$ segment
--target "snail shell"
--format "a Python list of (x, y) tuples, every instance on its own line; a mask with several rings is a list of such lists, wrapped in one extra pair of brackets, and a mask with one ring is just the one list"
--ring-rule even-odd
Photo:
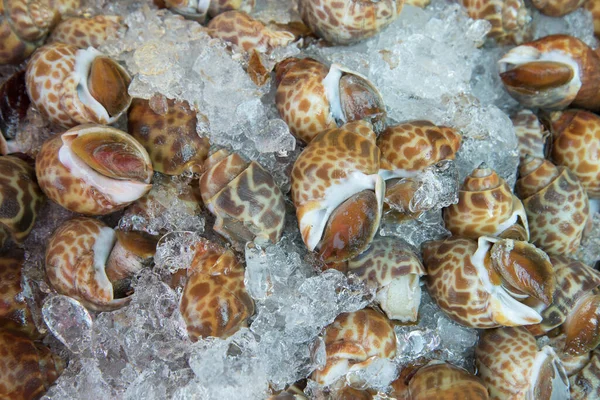
[(75, 46), (81, 49), (92, 47), (97, 48), (105, 42), (109, 38), (114, 37), (119, 29), (122, 25), (122, 17), (118, 16), (111, 16), (100, 15), (90, 18), (83, 18), (73, 17), (64, 20), (53, 29), (47, 43), (52, 43), (57, 42)]
[(549, 254), (556, 254), (573, 253), (578, 247), (588, 218), (589, 210), (588, 200), (583, 187), (573, 172), (563, 167), (556, 167), (550, 161), (527, 156), (519, 168), (520, 178), (515, 185), (515, 192), (522, 200), (527, 214), (531, 241)]
[(308, 58), (303, 59), (289, 58), (279, 64), (276, 69), (278, 83), (276, 95), (276, 105), (281, 117), (287, 124), (294, 135), (301, 140), (308, 143), (318, 134), (324, 130), (334, 128), (348, 122), (363, 120), (369, 121), (377, 134), (385, 128), (386, 111), (381, 95), (377, 89), (368, 79), (337, 64), (333, 64), (330, 68), (316, 60)]
[(426, 281), (429, 292), (438, 305), (451, 319), (465, 326), (482, 329), (503, 326), (518, 326), (539, 323), (542, 319), (541, 315), (533, 308), (521, 302), (529, 297), (547, 305), (551, 303), (556, 283), (551, 264), (546, 254), (527, 243), (511, 240), (482, 237), (477, 241), (465, 238), (452, 237), (445, 240), (428, 242), (423, 245), (423, 259), (428, 275)]
[(408, 5), (417, 7), (424, 8), (430, 4), (431, 0), (405, 0), (405, 5)]
[(593, 352), (587, 365), (576, 374), (570, 377), (570, 392), (572, 400), (587, 400), (600, 398), (600, 349), (598, 349)]
[(348, 373), (365, 368), (374, 361), (375, 357), (392, 359), (396, 354), (396, 337), (391, 322), (381, 313), (369, 308), (358, 311), (340, 314), (325, 330), (326, 364), (323, 368), (315, 370), (312, 378), (322, 385), (329, 386)]
[(545, 148), (549, 133), (548, 131), (533, 112), (526, 109), (522, 109), (510, 117), (512, 121), (518, 141), (518, 147), (521, 160), (527, 155), (543, 158), (545, 157)]
[(515, 328), (501, 328), (483, 331), (480, 335), (480, 339), (475, 351), (475, 361), (478, 373), (484, 382), (492, 399), (529, 399), (534, 400), (557, 399), (569, 399), (569, 382), (564, 369), (560, 360), (550, 346), (545, 346), (540, 351), (532, 334), (522, 327)]
[(166, 100), (167, 105), (165, 113), (159, 114), (152, 109), (148, 100), (140, 99), (134, 99), (128, 113), (128, 132), (143, 145), (148, 152), (151, 159), (154, 170), (167, 175), (179, 175), (186, 171), (199, 172), (208, 155), (210, 144), (208, 138), (200, 137), (196, 129), (197, 122), (196, 111), (191, 108), (187, 102), (177, 102), (171, 99)]
[(217, 218), (213, 229), (235, 245), (243, 247), (247, 241), (259, 240), (268, 240), (275, 244), (280, 238), (283, 230), (285, 218), (285, 205), (282, 193), (270, 174), (254, 161), (248, 162), (236, 153), (230, 155), (227, 150), (221, 149), (210, 156), (206, 161), (204, 167), (204, 172), (199, 181), (201, 197), (205, 205)]
[(532, 0), (532, 5), (536, 8), (541, 12), (546, 15), (554, 17), (560, 17), (565, 15), (574, 11), (583, 5), (587, 0)]
[(591, 198), (600, 198), (600, 117), (590, 112), (579, 110), (554, 111), (547, 116), (546, 122), (552, 135), (552, 142), (550, 156), (555, 164), (569, 168), (577, 177)]
[(376, 301), (389, 318), (405, 322), (416, 321), (421, 297), (421, 289), (419, 283), (419, 278), (427, 273), (418, 257), (406, 243), (392, 238), (381, 237), (374, 240), (368, 250), (348, 262), (348, 272), (356, 275), (369, 286), (374, 286), (377, 290)]
[(4, 331), (0, 331), (0, 352), (2, 356), (0, 364), (0, 397), (4, 399), (19, 400), (27, 400), (40, 398), (59, 377), (65, 366), (65, 362), (43, 345), (21, 336)]
[(9, 237), (18, 244), (22, 244), (33, 228), (39, 211), (44, 200), (43, 194), (36, 182), (35, 170), (29, 163), (15, 156), (0, 156), (0, 208), (2, 212), (0, 216), (0, 249)]
[(25, 80), (25, 70), (19, 70), (9, 77), (0, 87), (0, 155), (8, 154), (18, 152), (18, 147), (15, 143), (15, 139), (19, 130), (21, 127), (21, 123), (25, 121), (28, 109), (30, 105), (30, 100), (27, 94)]
[(298, 9), (303, 21), (318, 36), (335, 45), (345, 45), (354, 43), (373, 36), (393, 22), (400, 14), (405, 0), (389, 0), (373, 1), (351, 0), (304, 0), (299, 2)]
[(477, 168), (466, 178), (458, 195), (459, 200), (457, 204), (453, 204), (444, 209), (444, 219), (446, 228), (450, 230), (453, 235), (476, 239), (481, 236), (509, 237), (520, 240), (529, 240), (527, 217), (522, 202), (513, 194), (505, 180), (498, 176), (495, 171), (482, 164)]
[(591, 13), (593, 18), (594, 26), (594, 32), (596, 36), (600, 35), (600, 0), (587, 0), (584, 5), (585, 9)]
[(378, 174), (381, 153), (375, 144), (375, 134), (366, 122), (356, 122), (324, 131), (313, 139), (296, 160), (292, 170), (292, 199), (294, 203), (300, 231), (304, 242), (311, 252), (317, 248), (325, 262), (342, 262), (353, 258), (367, 249), (375, 234), (380, 222), (383, 203), (384, 181)]
[(81, 50), (75, 46), (58, 43), (42, 46), (32, 57), (27, 67), (26, 80), (29, 97), (40, 112), (48, 121), (69, 129), (79, 124), (91, 123), (112, 124), (125, 112), (131, 103), (131, 99), (127, 91), (131, 78), (125, 69), (115, 61), (92, 48)]
[(248, 13), (251, 12), (255, 5), (255, 0), (164, 0), (166, 7), (180, 14), (189, 19), (197, 20), (201, 23), (205, 21), (207, 15), (214, 17), (227, 11), (236, 10)]
[(48, 197), (62, 206), (74, 212), (89, 215), (104, 215), (122, 209), (144, 195), (150, 190), (153, 171), (150, 159), (144, 147), (127, 133), (111, 127), (90, 124), (78, 126), (62, 134), (55, 135), (44, 143), (36, 159), (36, 174), (41, 188)]
[(531, 15), (523, 0), (459, 0), (471, 18), (481, 20), (486, 20), (490, 22), (492, 27), (487, 36), (501, 43), (509, 43), (520, 44), (528, 40), (531, 36)]
[(500, 76), (508, 93), (525, 107), (530, 108), (539, 108), (551, 110), (560, 110), (569, 107), (582, 108), (592, 110), (600, 110), (600, 92), (596, 89), (600, 78), (600, 58), (592, 49), (579, 39), (565, 35), (551, 35), (535, 41), (513, 48), (499, 60), (499, 66)]
[(199, 243), (192, 262), (187, 272), (188, 277), (184, 288), (180, 304), (180, 310), (187, 325), (189, 337), (193, 340), (213, 336), (223, 338), (229, 337), (241, 328), (247, 326), (247, 321), (254, 313), (254, 302), (247, 292), (244, 285), (244, 268), (231, 250), (226, 250), (207, 241)]

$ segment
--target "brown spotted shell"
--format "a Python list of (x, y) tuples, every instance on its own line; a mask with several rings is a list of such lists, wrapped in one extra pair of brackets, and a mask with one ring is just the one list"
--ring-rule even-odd
[(527, 155), (543, 158), (545, 157), (545, 147), (549, 134), (547, 130), (536, 115), (531, 110), (523, 109), (510, 116), (512, 121), (518, 141), (518, 146), (519, 154), (522, 160)]
[(579, 110), (555, 111), (549, 114), (546, 122), (552, 135), (550, 157), (555, 164), (569, 168), (577, 177), (591, 198), (600, 198), (600, 117), (590, 112)]
[(548, 345), (539, 351), (534, 336), (521, 326), (514, 328), (501, 328), (483, 331), (480, 335), (480, 339), (475, 351), (475, 361), (479, 376), (487, 387), (491, 399), (520, 399), (543, 400), (552, 398), (561, 399), (567, 399), (569, 391), (568, 379), (559, 358)]
[(150, 190), (153, 171), (150, 159), (144, 147), (131, 136), (124, 132), (112, 127), (91, 124), (79, 126), (54, 136), (44, 143), (36, 159), (36, 174), (41, 188), (50, 199), (73, 212), (89, 215), (105, 215), (123, 208), (145, 195)]
[(48, 39), (48, 43), (58, 42), (75, 46), (82, 49), (89, 47), (97, 48), (101, 45), (108, 39), (116, 36), (117, 31), (122, 27), (122, 17), (118, 16), (111, 16), (100, 15), (88, 18), (73, 17), (65, 19), (56, 26)]
[(347, 0), (304, 0), (299, 2), (298, 9), (304, 22), (318, 36), (335, 45), (345, 45), (354, 43), (373, 36), (393, 22), (400, 14), (405, 0), (383, 0), (379, 1)]
[(247, 321), (254, 313), (254, 304), (252, 299), (246, 291), (244, 283), (244, 268), (231, 250), (226, 250), (207, 241), (203, 241), (197, 245), (193, 260), (187, 272), (188, 277), (184, 288), (180, 304), (180, 309), (187, 326), (189, 337), (194, 340), (211, 336), (223, 338), (229, 337), (241, 328), (247, 326)]
[(349, 372), (359, 370), (368, 366), (376, 357), (392, 359), (396, 354), (396, 337), (391, 323), (383, 314), (372, 309), (368, 308), (354, 312), (340, 314), (325, 330), (324, 338), (326, 351), (326, 365), (314, 372), (312, 378), (320, 384), (328, 386), (334, 383)]
[(530, 14), (523, 0), (460, 0), (460, 2), (465, 8), (470, 17), (474, 19), (486, 20), (490, 22), (492, 26), (488, 36), (496, 40), (501, 43), (509, 43), (520, 44), (527, 40), (531, 37)]
[(494, 170), (482, 164), (471, 173), (465, 180), (458, 194), (458, 203), (445, 208), (443, 212), (445, 226), (454, 235), (476, 239), (481, 236), (507, 236), (522, 240), (529, 240), (527, 217), (522, 202), (512, 192), (506, 181), (499, 176)]
[(115, 61), (92, 48), (81, 50), (75, 46), (59, 43), (52, 43), (44, 46), (37, 50), (29, 62), (26, 73), (26, 81), (28, 94), (34, 105), (46, 119), (54, 124), (67, 128), (86, 123), (111, 124), (117, 121), (130, 105), (131, 99), (127, 91), (131, 78), (125, 69)]
[(589, 210), (588, 201), (585, 190), (573, 172), (563, 167), (557, 167), (547, 160), (527, 156), (519, 168), (520, 177), (515, 186), (515, 193), (522, 199), (527, 215), (531, 241), (549, 254), (569, 254), (577, 250), (588, 218)]
[(592, 15), (594, 24), (594, 32), (596, 36), (600, 35), (600, 0), (587, 0), (584, 5), (585, 9), (589, 11)]
[(590, 360), (585, 367), (576, 374), (570, 377), (570, 392), (572, 400), (587, 400), (600, 398), (600, 349), (596, 349), (592, 354)]
[(166, 110), (160, 114), (153, 110), (148, 100), (140, 99), (134, 99), (128, 113), (128, 132), (143, 145), (148, 152), (151, 159), (154, 170), (169, 175), (178, 175), (184, 172), (200, 172), (207, 157), (210, 145), (208, 138), (199, 136), (196, 129), (197, 122), (196, 111), (191, 108), (187, 102), (177, 102), (171, 99), (166, 99)]
[(221, 149), (210, 156), (206, 161), (204, 167), (204, 172), (199, 181), (201, 197), (206, 207), (216, 216), (215, 231), (222, 235), (235, 245), (243, 248), (246, 242), (256, 240), (267, 240), (275, 243), (280, 239), (283, 229), (285, 218), (285, 205), (282, 193), (270, 174), (254, 161), (248, 162), (236, 153), (230, 154), (227, 150)]
[(532, 0), (532, 5), (544, 14), (553, 17), (560, 17), (565, 15), (574, 11), (583, 5), (587, 0)]
[(0, 353), (2, 357), (0, 364), (0, 398), (15, 400), (28, 400), (40, 398), (60, 376), (65, 366), (65, 362), (46, 347), (27, 338), (5, 331), (0, 331)]
[(5, 243), (9, 237), (16, 243), (21, 245), (33, 228), (39, 211), (44, 201), (44, 196), (36, 180), (34, 168), (27, 162), (15, 156), (0, 156), (0, 208), (2, 212), (0, 216), (0, 249)]

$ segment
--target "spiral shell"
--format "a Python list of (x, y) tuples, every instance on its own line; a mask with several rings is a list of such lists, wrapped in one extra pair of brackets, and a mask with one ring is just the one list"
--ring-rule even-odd
[(308, 58), (304, 59), (288, 58), (278, 65), (276, 70), (278, 79), (278, 83), (276, 95), (276, 105), (281, 117), (288, 125), (292, 133), (301, 140), (308, 143), (318, 134), (324, 130), (334, 128), (348, 122), (365, 120), (373, 124), (374, 130), (378, 133), (384, 129), (385, 125), (386, 112), (382, 97), (377, 88), (364, 77), (337, 64), (333, 64), (330, 68), (316, 60)]
[(180, 310), (187, 325), (189, 337), (193, 340), (213, 336), (223, 338), (229, 337), (241, 328), (247, 326), (247, 321), (254, 313), (254, 304), (252, 299), (246, 291), (244, 284), (244, 268), (231, 250), (226, 250), (207, 241), (198, 244), (192, 263), (187, 272), (188, 276), (183, 292), (180, 304)]
[(531, 36), (531, 16), (523, 0), (459, 0), (471, 18), (490, 21), (492, 27), (487, 36), (501, 43), (509, 43), (520, 44), (528, 40)]
[(0, 351), (2, 355), (0, 363), (0, 398), (15, 400), (27, 400), (40, 398), (58, 378), (64, 369), (65, 362), (43, 345), (34, 342), (27, 338), (4, 331), (0, 331)]
[(166, 100), (166, 109), (164, 113), (159, 114), (152, 109), (148, 100), (140, 99), (134, 99), (128, 113), (128, 132), (143, 145), (148, 152), (151, 159), (154, 170), (169, 175), (179, 175), (186, 171), (199, 172), (208, 155), (210, 144), (208, 138), (200, 137), (196, 129), (197, 122), (196, 111), (191, 108), (187, 102), (177, 102), (171, 99)]
[(391, 323), (384, 315), (372, 309), (367, 309), (341, 314), (326, 328), (324, 337), (326, 353), (326, 362), (325, 366), (315, 371), (312, 378), (320, 384), (329, 386), (348, 373), (365, 368), (378, 357), (392, 359), (396, 354), (396, 337)]
[(303, 20), (307, 26), (320, 37), (335, 45), (345, 45), (354, 43), (373, 36), (393, 22), (400, 14), (405, 0), (389, 0), (373, 1), (351, 0), (304, 0), (299, 2), (298, 9)]
[(600, 92), (596, 89), (600, 78), (600, 58), (592, 49), (579, 39), (565, 35), (551, 35), (535, 41), (513, 48), (499, 60), (499, 66), (500, 76), (508, 93), (526, 108), (540, 108), (550, 110), (560, 110), (569, 107), (588, 109), (594, 111), (600, 110)]
[(569, 399), (569, 382), (561, 362), (550, 346), (546, 346), (539, 351), (534, 337), (523, 327), (516, 328), (501, 328), (489, 330), (482, 332), (475, 353), (478, 374), (484, 382), (489, 392), (491, 399), (529, 399), (534, 400), (557, 399)]
[(531, 240), (536, 245), (549, 254), (558, 254), (573, 253), (579, 246), (589, 213), (588, 200), (583, 187), (575, 175), (567, 168), (554, 166), (550, 161), (527, 156), (519, 168), (520, 178), (516, 183), (515, 192), (522, 200), (527, 214)]
[(458, 195), (459, 200), (457, 204), (453, 204), (444, 209), (444, 219), (446, 228), (450, 230), (453, 235), (476, 239), (481, 236), (509, 237), (521, 240), (529, 240), (527, 217), (522, 202), (513, 194), (505, 180), (498, 176), (495, 171), (482, 164), (477, 168), (466, 178)]
[(42, 46), (32, 57), (27, 67), (26, 80), (29, 97), (40, 112), (48, 121), (69, 129), (79, 124), (91, 123), (112, 124), (126, 111), (132, 101), (127, 91), (131, 78), (125, 69), (116, 62), (91, 47), (86, 50), (80, 50), (75, 46), (58, 43)]
[(378, 174), (381, 153), (375, 144), (375, 134), (367, 123), (357, 122), (324, 131), (313, 139), (296, 160), (292, 170), (292, 199), (296, 208), (296, 213), (301, 234), (304, 242), (310, 251), (318, 249), (325, 262), (342, 262), (353, 258), (365, 250), (375, 235), (381, 216), (383, 202), (384, 182)]
[(482, 237), (477, 241), (464, 238), (452, 237), (445, 240), (428, 242), (423, 245), (423, 259), (428, 274), (426, 281), (429, 293), (444, 312), (453, 320), (463, 325), (475, 328), (491, 328), (501, 326), (518, 326), (538, 323), (543, 319), (535, 309), (519, 301), (530, 297), (547, 305), (551, 303), (555, 285), (555, 277), (547, 255), (528, 243), (511, 240)]
[(587, 0), (532, 0), (533, 6), (546, 15), (554, 17), (560, 17), (565, 15), (574, 11), (583, 5)]
[(117, 32), (122, 25), (122, 17), (118, 16), (111, 16), (99, 15), (91, 18), (82, 18), (74, 17), (66, 19), (56, 26), (48, 39), (48, 43), (52, 43), (57, 42), (74, 46), (83, 49), (90, 47), (98, 48), (101, 45), (108, 39), (115, 36)]
[(246, 242), (256, 240), (267, 240), (275, 243), (280, 239), (283, 229), (285, 218), (285, 205), (282, 193), (270, 174), (254, 161), (248, 162), (241, 158), (237, 153), (231, 154), (222, 148), (210, 156), (205, 163), (204, 172), (199, 181), (201, 196), (205, 205), (217, 218), (214, 226), (214, 230), (225, 237), (236, 246), (243, 248)]
[(596, 349), (592, 354), (590, 360), (584, 368), (580, 370), (577, 374), (570, 377), (570, 392), (572, 400), (587, 400), (600, 398), (600, 349)]
[(526, 109), (522, 109), (510, 117), (512, 121), (518, 141), (518, 148), (521, 159), (528, 155), (543, 158), (545, 157), (545, 146), (550, 133), (548, 131), (533, 112)]
[(145, 149), (132, 137), (126, 133), (117, 129), (100, 125), (81, 125), (61, 134), (54, 136), (44, 143), (36, 159), (36, 174), (41, 188), (48, 197), (62, 206), (74, 212), (89, 215), (103, 215), (122, 209), (144, 195), (150, 190), (153, 171), (150, 159)]

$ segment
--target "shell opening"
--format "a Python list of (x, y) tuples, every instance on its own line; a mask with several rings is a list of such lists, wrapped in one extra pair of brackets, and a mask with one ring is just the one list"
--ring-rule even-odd
[(517, 223), (523, 226), (526, 237), (521, 239), (522, 240), (529, 241), (529, 228), (526, 213), (521, 201), (517, 197), (513, 195), (513, 211), (510, 217), (505, 221), (499, 224), (497, 229), (492, 236), (500, 236), (504, 232), (510, 228)]
[(419, 306), (421, 299), (421, 288), (419, 284), (420, 275), (411, 273), (393, 279), (391, 283), (383, 288), (377, 293), (376, 298), (382, 309), (390, 319), (397, 320), (401, 322), (413, 322), (417, 320)]
[(542, 398), (552, 400), (560, 400), (570, 398), (569, 383), (566, 372), (560, 360), (554, 351), (550, 346), (544, 346), (536, 355), (531, 371), (529, 394), (529, 398)]
[(340, 82), (343, 72), (338, 64), (333, 64), (330, 69), (327, 75), (323, 80), (323, 85), (325, 88), (325, 94), (330, 106), (330, 114), (339, 126), (347, 122), (342, 107), (340, 89)]

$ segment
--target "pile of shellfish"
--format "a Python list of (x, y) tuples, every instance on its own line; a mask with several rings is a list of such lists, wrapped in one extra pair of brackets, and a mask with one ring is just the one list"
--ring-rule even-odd
[[(94, 318), (131, 306), (140, 274), (155, 268), (155, 254), (170, 230), (118, 223), (123, 219), (149, 220), (152, 214), (167, 212), (169, 204), (159, 198), (158, 190), (170, 191), (188, 207), (189, 217), (203, 214), (209, 226), (190, 248), (190, 261), (160, 274), (164, 284), (179, 295), (177, 313), (184, 323), (187, 343), (227, 338), (252, 325), (260, 301), (247, 287), (244, 251), (278, 244), (290, 229), (301, 240), (315, 271), (337, 270), (373, 294), (366, 308), (340, 314), (321, 330), (324, 361), (284, 389), (269, 387), (262, 398), (401, 399), (600, 399), (600, 271), (576, 258), (582, 241), (589, 240), (600, 199), (600, 114), (600, 53), (576, 37), (556, 34), (532, 41), (530, 5), (549, 17), (561, 17), (583, 6), (591, 12), (600, 36), (600, 1), (457, 0), (471, 18), (490, 21), (487, 46), (511, 46), (498, 62), (499, 77), (505, 89), (521, 106), (511, 117), (518, 141), (518, 179), (514, 187), (484, 162), (459, 183), (455, 203), (443, 208), (417, 199), (421, 177), (430, 169), (454, 162), (461, 150), (461, 129), (424, 120), (392, 121), (380, 90), (367, 77), (339, 63), (328, 64), (301, 53), (309, 47), (348, 46), (382, 34), (401, 16), (404, 7), (430, 7), (427, 0), (298, 0), (296, 10), (302, 21), (266, 24), (252, 16), (256, 0), (156, 0), (146, 5), (191, 21), (240, 60), (255, 86), (272, 85), (274, 106), (301, 148), (288, 171), (292, 189), (285, 193), (265, 166), (226, 147), (217, 147), (197, 129), (204, 115), (197, 105), (156, 94), (152, 99), (133, 98), (128, 90), (134, 77), (123, 64), (98, 49), (128, 29), (121, 15), (91, 15), (79, 0), (4, 0), (0, 5), (0, 65), (7, 70), (0, 93), (0, 398), (33, 399), (42, 397), (59, 378), (71, 357), (39, 315), (45, 298), (33, 299), (30, 273), (45, 290), (43, 297), (64, 296)], [(382, 360), (393, 361), (399, 352), (395, 327), (417, 324), (424, 289), (450, 320), (479, 332), (472, 371), (439, 358), (419, 357), (407, 365), (394, 365), (394, 378), (385, 389), (370, 386), (360, 375)], [(381, 223), (405, 224), (428, 212), (439, 212), (449, 236), (417, 247), (397, 237), (380, 235)], [(50, 134), (33, 139), (41, 146), (24, 146), (24, 128), (33, 114), (42, 119)], [(54, 227), (47, 237), (31, 239), (49, 207), (64, 210), (65, 219), (47, 222)], [(272, 62), (271, 54), (287, 46), (297, 46), (301, 55)], [(39, 269), (23, 268), (36, 250), (44, 255)]]

